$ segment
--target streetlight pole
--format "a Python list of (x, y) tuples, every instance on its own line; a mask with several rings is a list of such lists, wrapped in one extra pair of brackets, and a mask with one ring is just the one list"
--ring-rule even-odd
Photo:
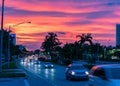
[(10, 26), (12, 25), (9, 25), (8, 38), (8, 49), (7, 53), (8, 59), (8, 67), (9, 67), (10, 55), (10, 36), (11, 28), (25, 23), (32, 23), (30, 22), (22, 22), (17, 24)]
[(1, 22), (1, 27), (0, 40), (0, 74), (2, 71), (2, 46), (3, 42), (2, 44), (3, 40), (3, 31), (4, 19), (4, 0), (2, 0), (2, 9)]

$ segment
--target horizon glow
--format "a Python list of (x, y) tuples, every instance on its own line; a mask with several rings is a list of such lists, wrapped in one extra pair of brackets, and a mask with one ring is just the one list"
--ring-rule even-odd
[[(25, 46), (27, 50), (31, 50), (40, 49), (41, 44), (44, 40), (48, 32), (54, 32), (58, 35), (59, 40), (64, 43), (62, 44), (69, 43), (79, 40), (76, 36), (76, 35), (84, 33), (91, 33), (93, 38), (94, 43), (98, 42), (102, 44), (103, 45), (110, 45), (115, 46), (116, 34), (116, 24), (120, 24), (120, 11), (119, 13), (120, 7), (120, 1), (118, 0), (21, 0), (5, 0), (5, 5), (4, 24), (4, 28), (8, 30), (9, 25), (14, 25), (18, 23), (23, 22), (31, 21), (33, 23), (29, 24), (25, 23), (10, 29), (16, 34), (17, 38), (17, 44), (21, 44)], [(0, 14), (1, 12), (1, 7), (0, 8)], [(1, 2), (0, 1), (0, 6), (1, 6)]]

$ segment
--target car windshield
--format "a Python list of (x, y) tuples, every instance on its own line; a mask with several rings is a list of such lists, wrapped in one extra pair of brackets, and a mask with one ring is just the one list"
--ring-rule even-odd
[(71, 66), (70, 69), (73, 70), (79, 70), (86, 69), (82, 66)]
[(45, 64), (52, 64), (50, 62), (46, 62)]
[(110, 69), (111, 71), (111, 78), (114, 79), (120, 79), (120, 75), (119, 71), (120, 73), (120, 68), (112, 68)]

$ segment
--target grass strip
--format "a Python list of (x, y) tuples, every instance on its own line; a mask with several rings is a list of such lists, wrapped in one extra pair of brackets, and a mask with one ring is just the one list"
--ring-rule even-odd
[(0, 74), (0, 78), (1, 78), (14, 77), (26, 77), (26, 74), (23, 72), (5, 72), (7, 73), (2, 73)]
[(11, 63), (7, 63), (3, 65), (2, 64), (2, 69), (13, 69), (17, 68), (16, 62), (9, 62)]
[(10, 62), (9, 64), (7, 63), (3, 65), (2, 64), (2, 69), (3, 69), (1, 74), (0, 72), (0, 78), (14, 77), (26, 77), (26, 73), (21, 69), (18, 68), (16, 62)]

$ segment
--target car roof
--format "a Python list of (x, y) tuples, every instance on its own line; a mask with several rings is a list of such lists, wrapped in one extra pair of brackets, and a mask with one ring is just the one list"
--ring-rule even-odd
[(98, 68), (120, 68), (120, 64), (105, 64), (101, 65), (96, 65), (92, 67), (92, 70), (96, 70)]
[(72, 63), (74, 64), (69, 64), (68, 67), (75, 66), (84, 66), (81, 64), (76, 64)]
[(79, 64), (87, 64), (87, 62), (83, 61), (72, 61), (72, 63)]

